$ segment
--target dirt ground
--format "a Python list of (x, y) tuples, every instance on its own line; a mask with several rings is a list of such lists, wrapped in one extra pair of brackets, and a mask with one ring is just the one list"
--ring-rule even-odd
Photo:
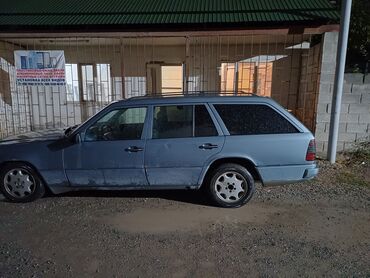
[(199, 192), (181, 191), (149, 192), (83, 192), (47, 197), (32, 203), (24, 204), (12, 204), (0, 197), (0, 277), (205, 277), (255, 277), (295, 276), (370, 277), (370, 168), (368, 162), (355, 161), (350, 163), (345, 162), (332, 166), (325, 162), (319, 162), (321, 173), (316, 180), (299, 184), (268, 188), (258, 187), (254, 198), (245, 206), (239, 209), (224, 209), (212, 207)]

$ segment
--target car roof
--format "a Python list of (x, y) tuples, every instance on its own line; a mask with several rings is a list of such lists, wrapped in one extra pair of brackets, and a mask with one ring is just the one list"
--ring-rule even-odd
[(210, 102), (212, 103), (221, 102), (270, 102), (268, 97), (263, 97), (252, 94), (236, 95), (226, 94), (222, 93), (223, 95), (213, 93), (203, 92), (201, 93), (181, 94), (153, 95), (142, 96), (138, 97), (134, 97), (116, 102), (119, 105), (132, 105), (155, 104), (171, 104), (195, 103)]

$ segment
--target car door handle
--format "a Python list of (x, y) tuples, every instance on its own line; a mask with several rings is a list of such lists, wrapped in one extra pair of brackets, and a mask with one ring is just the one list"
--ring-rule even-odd
[(209, 143), (204, 143), (206, 144), (202, 144), (202, 145), (198, 147), (201, 149), (211, 149), (218, 148), (218, 145), (213, 144)]
[(143, 151), (143, 148), (142, 148), (135, 146), (131, 146), (127, 148), (126, 147), (125, 151), (130, 152), (136, 152)]

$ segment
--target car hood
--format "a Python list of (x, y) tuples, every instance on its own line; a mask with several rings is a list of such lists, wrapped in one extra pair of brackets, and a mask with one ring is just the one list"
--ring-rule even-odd
[(5, 138), (2, 140), (0, 140), (0, 145), (12, 144), (23, 143), (27, 143), (37, 141), (55, 141), (64, 137), (64, 129), (60, 128), (61, 129), (51, 129), (39, 131), (36, 131), (25, 133), (18, 135), (12, 136)]

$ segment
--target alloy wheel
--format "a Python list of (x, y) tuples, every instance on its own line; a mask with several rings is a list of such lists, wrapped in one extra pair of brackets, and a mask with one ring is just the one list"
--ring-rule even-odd
[(24, 169), (18, 168), (14, 168), (16, 169), (12, 169), (5, 174), (4, 179), (4, 187), (7, 193), (13, 197), (19, 199), (26, 197), (30, 195), (35, 191), (36, 187), (35, 179), (34, 178), (31, 174), (31, 173)]
[(236, 172), (232, 171), (228, 171), (221, 174), (216, 180), (215, 184), (214, 184), (217, 197), (221, 200), (228, 203), (233, 203), (238, 201), (242, 198), (247, 194), (247, 182), (245, 178), (240, 174)]

